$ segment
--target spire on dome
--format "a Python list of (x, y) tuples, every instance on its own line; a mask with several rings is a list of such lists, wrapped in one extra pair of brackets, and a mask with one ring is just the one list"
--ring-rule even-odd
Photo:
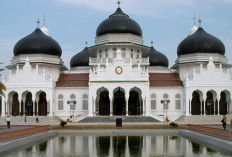
[(194, 22), (194, 26), (190, 29), (189, 34), (189, 36), (193, 34), (197, 31), (198, 27), (196, 25), (196, 17), (194, 12), (194, 17), (193, 18)]
[(201, 22), (202, 24), (202, 19), (200, 17), (198, 21), (199, 21), (199, 27), (203, 26), (202, 25)]
[(117, 1), (118, 7), (119, 9), (120, 7), (121, 1), (119, 0)]
[(45, 26), (45, 16), (44, 14), (43, 23), (44, 28)]
[(88, 41), (85, 41), (86, 47), (88, 46)]
[(38, 18), (37, 23), (37, 28), (39, 28), (39, 26), (40, 20)]
[(152, 39), (151, 41), (151, 47), (155, 46), (154, 45), (154, 41)]
[(195, 26), (196, 24), (196, 17), (194, 12), (194, 19), (193, 17), (194, 23)]

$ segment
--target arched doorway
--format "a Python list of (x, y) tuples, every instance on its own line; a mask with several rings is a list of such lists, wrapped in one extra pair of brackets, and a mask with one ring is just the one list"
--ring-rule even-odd
[(228, 114), (227, 113), (227, 102), (226, 93), (225, 92), (221, 92), (220, 96), (221, 96), (219, 103), (219, 107), (220, 107), (219, 109), (220, 113), (219, 111), (220, 115)]
[(32, 95), (30, 92), (26, 94), (25, 109), (25, 114), (28, 116), (33, 116), (33, 106)]
[(15, 116), (19, 116), (19, 106), (18, 93), (15, 92), (13, 95), (12, 100), (12, 115)]
[(47, 105), (46, 94), (47, 93), (43, 92), (39, 94), (39, 98), (38, 109), (38, 114), (41, 116), (47, 116)]
[(209, 91), (208, 91), (206, 95), (207, 96), (205, 106), (206, 104), (206, 114), (209, 115), (213, 115), (214, 113), (214, 106), (213, 93)]
[(191, 114), (194, 115), (200, 115), (201, 114), (200, 111), (201, 113), (200, 107), (201, 109), (201, 104), (200, 97), (199, 93), (196, 91), (194, 91), (192, 95), (191, 108)]
[(139, 93), (137, 91), (133, 90), (131, 91), (130, 91), (129, 95), (128, 110), (129, 114), (132, 115), (141, 115), (143, 110), (142, 100), (141, 102), (139, 98)]
[(109, 92), (106, 90), (105, 90), (100, 93), (99, 108), (99, 115), (110, 115), (110, 105)]
[(125, 94), (124, 92), (120, 90), (120, 87), (114, 94), (113, 109), (113, 115), (125, 115), (126, 113), (126, 105), (125, 98)]

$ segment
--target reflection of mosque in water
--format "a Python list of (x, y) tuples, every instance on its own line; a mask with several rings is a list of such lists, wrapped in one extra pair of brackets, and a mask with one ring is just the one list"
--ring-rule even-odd
[(189, 140), (178, 136), (167, 136), (169, 135), (161, 136), (127, 136), (123, 135), (117, 136), (87, 136), (89, 135), (83, 136), (84, 135), (76, 136), (75, 134), (71, 135), (60, 135), (57, 137), (46, 142), (41, 143), (28, 148), (24, 151), (22, 151), (17, 154), (19, 156), (36, 155), (43, 156), (91, 156), (106, 157), (111, 156), (115, 157), (128, 156), (144, 157), (157, 156), (176, 156), (174, 157), (183, 156), (200, 156), (217, 155), (221, 156), (222, 154), (215, 151), (207, 147), (205, 147)]

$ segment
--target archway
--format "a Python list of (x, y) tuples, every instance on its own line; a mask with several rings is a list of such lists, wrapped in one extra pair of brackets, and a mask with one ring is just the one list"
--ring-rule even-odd
[(19, 106), (18, 93), (15, 92), (13, 95), (12, 100), (12, 115), (15, 116), (19, 116)]
[(209, 115), (213, 115), (214, 113), (214, 106), (213, 93), (210, 91), (208, 91), (206, 95), (207, 96), (205, 106), (206, 104), (206, 114)]
[(191, 114), (194, 115), (200, 115), (201, 111), (201, 107), (200, 94), (196, 91), (194, 91), (192, 95), (191, 108)]
[(106, 90), (105, 90), (100, 93), (99, 108), (99, 115), (110, 115), (110, 105), (109, 92)]
[(25, 109), (25, 114), (28, 116), (33, 116), (33, 107), (32, 94), (33, 93), (29, 92), (26, 94)]
[(38, 111), (38, 115), (43, 116), (47, 116), (47, 106), (46, 93), (45, 92), (41, 92), (39, 95)]
[(118, 88), (118, 90), (114, 92), (114, 96), (113, 107), (113, 115), (125, 115), (126, 113), (126, 106), (125, 97), (125, 93)]
[(225, 92), (221, 92), (220, 96), (221, 96), (219, 103), (219, 111), (220, 115), (228, 114), (227, 113), (227, 100), (226, 93)]
[(135, 91), (136, 90), (131, 90), (129, 94), (128, 110), (130, 116), (131, 115), (141, 115), (143, 110), (143, 109), (142, 100), (141, 102), (139, 92)]

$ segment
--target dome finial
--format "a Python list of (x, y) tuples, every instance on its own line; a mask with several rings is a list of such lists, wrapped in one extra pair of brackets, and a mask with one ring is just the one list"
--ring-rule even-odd
[(38, 18), (37, 23), (37, 28), (39, 28), (39, 26), (40, 20)]
[(86, 46), (87, 48), (88, 42), (88, 41), (85, 41)]
[(194, 11), (194, 16), (193, 21), (194, 19), (194, 25), (196, 25), (196, 18), (195, 13)]
[(201, 22), (202, 24), (202, 19), (200, 17), (198, 21), (199, 21), (199, 27), (203, 26), (202, 25)]
[(117, 1), (118, 7), (119, 9), (120, 7), (121, 1), (119, 0)]
[(154, 45), (154, 41), (152, 39), (151, 41), (151, 47), (155, 46)]
[(45, 28), (45, 16), (44, 14), (43, 21), (43, 25)]

